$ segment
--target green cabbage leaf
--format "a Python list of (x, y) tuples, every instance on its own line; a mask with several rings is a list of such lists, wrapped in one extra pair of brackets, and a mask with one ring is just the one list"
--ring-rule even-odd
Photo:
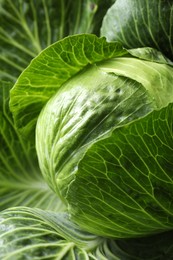
[(118, 41), (122, 43), (124, 47), (129, 48), (145, 47), (146, 46), (155, 48), (165, 54), (169, 58), (173, 61), (173, 4), (172, 0), (166, 0), (168, 1), (160, 0), (116, 0), (114, 4), (108, 9), (107, 13), (104, 17), (101, 29), (101, 36), (106, 36), (108, 41)]

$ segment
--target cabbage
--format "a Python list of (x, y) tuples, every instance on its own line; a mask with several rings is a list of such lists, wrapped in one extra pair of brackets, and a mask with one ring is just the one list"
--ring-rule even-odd
[(67, 0), (57, 3), (53, 1), (8, 1), (0, 0), (1, 21), (0, 38), (1, 67), (0, 72), (0, 146), (0, 259), (52, 259), (107, 260), (112, 259), (125, 260), (146, 260), (173, 259), (172, 245), (173, 231), (172, 152), (173, 148), (172, 133), (173, 93), (172, 85), (173, 79), (172, 42), (172, 1), (136, 1), (125, 0), (109, 1), (94, 0), (74, 1)]
[[(140, 59), (129, 54), (90, 65), (65, 82), (43, 109), (37, 121), (36, 132), (36, 145), (40, 168), (47, 182), (50, 186), (66, 203), (73, 220), (80, 225), (83, 229), (98, 235), (116, 238), (141, 236), (171, 229), (173, 224), (171, 207), (172, 199), (172, 179), (170, 170), (172, 166), (172, 159), (171, 152), (173, 148), (170, 133), (172, 112), (173, 92), (172, 86), (173, 78), (173, 67), (166, 63), (160, 53), (144, 48), (137, 51), (133, 50), (129, 53), (140, 53)], [(151, 59), (155, 54), (155, 60)], [(148, 56), (145, 60), (146, 51)]]

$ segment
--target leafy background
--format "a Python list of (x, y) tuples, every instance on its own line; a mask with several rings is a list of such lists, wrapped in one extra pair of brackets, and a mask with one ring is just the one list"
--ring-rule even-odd
[(85, 1), (78, 0), (74, 1), (72, 0), (61, 0), (57, 1), (53, 0), (45, 1), (47, 0), (19, 0), (15, 1), (9, 0), (0, 0), (0, 39), (1, 43), (0, 54), (1, 65), (0, 72), (0, 79), (6, 79), (14, 82), (22, 71), (37, 54), (52, 43), (65, 37), (72, 34), (87, 33), (92, 33), (99, 34), (99, 29), (101, 25), (102, 19), (107, 9), (115, 1), (105, 0), (83, 0)]

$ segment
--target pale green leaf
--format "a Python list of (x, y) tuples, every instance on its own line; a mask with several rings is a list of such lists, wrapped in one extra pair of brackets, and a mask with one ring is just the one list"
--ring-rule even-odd
[(47, 104), (41, 113), (37, 122), (36, 135), (36, 145), (40, 168), (47, 182), (57, 194), (64, 198), (69, 184), (75, 177), (77, 166), (87, 150), (92, 144), (105, 136), (110, 134), (111, 130), (123, 124), (145, 115), (155, 108), (155, 105), (145, 88), (138, 82), (124, 77), (118, 76), (112, 73), (107, 73), (94, 65), (74, 77), (65, 84)]
[(23, 207), (19, 207), (17, 208), (12, 208), (0, 213), (0, 259), (7, 260), (43, 259), (62, 260), (60, 259), (69, 260), (88, 260), (90, 259), (86, 250), (93, 251), (96, 246), (101, 243), (103, 239), (83, 231), (76, 225), (69, 221), (67, 214), (61, 213), (57, 214), (49, 211), (49, 212)]

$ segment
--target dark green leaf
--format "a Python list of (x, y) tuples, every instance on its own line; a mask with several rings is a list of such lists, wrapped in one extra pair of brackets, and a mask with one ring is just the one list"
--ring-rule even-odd
[(172, 0), (121, 0), (117, 0), (113, 6), (109, 9), (105, 17), (102, 25), (101, 34), (102, 36), (106, 36), (107, 40), (112, 41), (120, 41), (124, 47), (129, 48), (135, 48), (145, 46), (156, 48), (166, 55), (169, 58), (173, 60), (173, 4)]
[(145, 117), (135, 121), (132, 123), (115, 129), (111, 136), (92, 145), (78, 165), (78, 169), (74, 180), (68, 188), (67, 199), (70, 205), (69, 209), (74, 219), (82, 228), (96, 234), (113, 237), (131, 237), (142, 236), (172, 229), (173, 225), (173, 158), (172, 154), (173, 148), (173, 134), (172, 129), (173, 121), (173, 103), (168, 106), (160, 110), (152, 112)]

